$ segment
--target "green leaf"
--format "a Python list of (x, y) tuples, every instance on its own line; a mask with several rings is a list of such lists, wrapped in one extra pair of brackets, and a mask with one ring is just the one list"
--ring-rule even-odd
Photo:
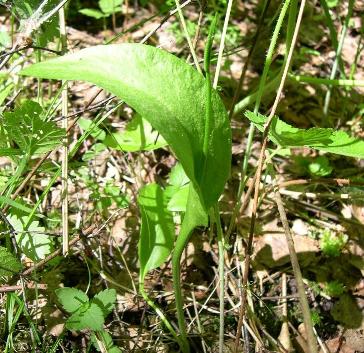
[(8, 205), (17, 209), (28, 214), (32, 212), (32, 208), (26, 206), (16, 201), (15, 201), (8, 197), (1, 195), (0, 196), (0, 202), (4, 204), (8, 204)]
[(107, 147), (102, 143), (96, 143), (92, 145), (90, 149), (85, 152), (82, 157), (82, 160), (86, 162), (94, 159), (101, 153), (107, 149)]
[(100, 11), (95, 9), (86, 8), (84, 9), (79, 10), (79, 13), (83, 14), (83, 15), (97, 19), (100, 19), (105, 17), (108, 15), (106, 15)]
[(104, 317), (106, 317), (113, 309), (115, 305), (116, 297), (116, 290), (114, 289), (106, 289), (102, 291), (95, 295), (91, 302), (97, 304), (102, 310)]
[(64, 310), (68, 312), (69, 313), (73, 313), (80, 309), (82, 305), (89, 302), (89, 299), (87, 295), (82, 291), (75, 288), (66, 287), (62, 288), (56, 289), (55, 293), (56, 293), (58, 299)]
[(12, 215), (9, 217), (9, 221), (12, 225), (17, 233), (16, 234), (16, 240), (20, 248), (25, 255), (34, 261), (39, 261), (43, 259), (52, 252), (53, 248), (52, 240), (50, 236), (44, 233), (46, 228), (39, 226), (39, 221), (32, 221), (26, 230), (24, 228), (28, 221), (28, 217), (19, 217), (16, 215)]
[(10, 137), (20, 148), (24, 154), (39, 154), (47, 152), (53, 149), (61, 143), (61, 141), (65, 134), (63, 129), (57, 127), (54, 122), (44, 121), (41, 117), (42, 109), (38, 103), (29, 100), (24, 102), (21, 106), (17, 108), (12, 112), (8, 112), (4, 113), (4, 127)]
[(189, 185), (184, 185), (183, 187), (179, 187), (177, 188), (173, 186), (166, 188), (174, 188), (172, 195), (168, 203), (167, 207), (169, 211), (174, 212), (186, 212), (187, 203), (188, 199), (189, 191)]
[(104, 316), (101, 308), (95, 303), (91, 302), (92, 303), (87, 303), (83, 304), (80, 308), (69, 317), (66, 323), (66, 327), (71, 330), (79, 330), (88, 329), (96, 331), (102, 330), (104, 322)]
[(174, 225), (172, 215), (167, 209), (167, 198), (160, 186), (156, 184), (150, 184), (143, 187), (140, 191), (138, 201), (141, 213), (141, 223), (140, 238), (138, 246), (140, 265), (140, 281), (143, 282), (147, 272), (160, 266), (165, 261), (172, 251), (174, 240)]
[(160, 148), (166, 146), (167, 144), (163, 137), (159, 135), (157, 131), (153, 130), (152, 126), (148, 122), (139, 115), (138, 114), (135, 118), (128, 123), (124, 132), (120, 132), (108, 134), (104, 141), (105, 144), (110, 147), (115, 149), (120, 150), (131, 152), (140, 151), (148, 151)]
[(179, 163), (172, 168), (169, 177), (169, 184), (175, 186), (181, 187), (189, 183), (190, 181), (183, 169), (182, 165)]
[(102, 12), (108, 15), (110, 15), (116, 12), (121, 10), (121, 8), (120, 6), (123, 2), (123, 0), (99, 0), (98, 4)]
[(0, 276), (10, 276), (19, 272), (22, 268), (22, 266), (18, 259), (4, 247), (0, 247)]
[[(285, 147), (294, 147), (305, 146), (322, 151), (351, 157), (364, 158), (364, 141), (350, 136), (345, 131), (337, 131), (327, 128), (311, 128), (307, 130), (293, 127), (275, 117), (273, 121), (268, 135), (270, 140), (276, 144)], [(267, 117), (263, 115), (247, 111), (245, 115), (260, 131), (264, 132), (264, 127)]]
[[(98, 332), (98, 334), (101, 340), (97, 339), (96, 335), (93, 333), (91, 336), (91, 340), (94, 346), (99, 352), (116, 353), (122, 353), (122, 352), (118, 347), (114, 346), (114, 344), (111, 336), (107, 331), (103, 330)], [(99, 346), (102, 345), (102, 347)]]
[(106, 136), (106, 133), (102, 129), (97, 126), (96, 126), (94, 122), (88, 119), (82, 118), (80, 118), (77, 122), (80, 127), (86, 132), (90, 131), (91, 136), (98, 140), (104, 140)]
[(205, 129), (206, 91), (205, 87), (206, 83), (205, 78), (189, 65), (182, 60), (162, 50), (149, 46), (138, 44), (116, 44), (118, 45), (98, 46), (82, 50), (78, 52), (48, 61), (36, 64), (23, 70), (21, 74), (52, 79), (77, 80), (86, 80), (98, 85), (116, 95), (132, 107), (158, 131), (172, 148), (202, 201), (203, 206), (208, 209), (217, 201), (223, 190), (226, 181), (230, 174), (231, 154), (231, 134), (230, 123), (224, 106), (216, 91), (212, 91), (212, 118), (207, 153), (203, 154), (203, 145)]
[(12, 148), (0, 148), (0, 156), (8, 156), (21, 155), (22, 153), (22, 151), (18, 149)]
[(2, 89), (0, 92), (0, 106), (1, 106), (10, 93), (14, 88), (14, 86), (12, 83), (3, 88)]

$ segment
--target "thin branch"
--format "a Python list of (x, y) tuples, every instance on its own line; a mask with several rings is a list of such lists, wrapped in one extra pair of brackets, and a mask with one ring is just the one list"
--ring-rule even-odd
[(284, 230), (289, 251), (293, 271), (296, 281), (297, 289), (305, 326), (310, 353), (317, 353), (317, 345), (313, 327), (309, 305), (306, 295), (305, 290), (302, 274), (295, 249), (293, 239), (288, 222), (287, 217), (279, 191), (275, 191), (275, 200), (277, 205), (281, 220)]
[[(68, 209), (69, 200), (68, 196), (68, 158), (69, 146), (68, 133), (65, 134), (64, 143), (62, 151), (62, 187), (61, 185), (62, 193), (62, 234), (63, 256), (67, 255), (69, 248), (68, 244), (69, 240), (69, 225), (68, 218), (69, 214)], [(64, 55), (67, 51), (67, 36), (65, 14), (63, 6), (59, 11), (59, 20), (60, 32), (61, 50)], [(61, 99), (62, 115), (66, 117), (68, 116), (68, 87), (67, 80), (61, 83), (63, 87), (61, 95)], [(66, 118), (62, 120), (62, 127), (67, 131), (69, 127), (69, 120)]]

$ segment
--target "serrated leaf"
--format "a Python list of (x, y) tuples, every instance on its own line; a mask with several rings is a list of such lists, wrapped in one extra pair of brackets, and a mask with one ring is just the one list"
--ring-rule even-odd
[(102, 330), (104, 322), (104, 316), (101, 308), (96, 304), (91, 302), (89, 303), (83, 304), (80, 308), (69, 317), (66, 323), (66, 327), (71, 330), (79, 330), (88, 329), (96, 331)]
[(84, 9), (79, 10), (79, 13), (83, 14), (83, 15), (97, 19), (101, 19), (101, 18), (105, 17), (105, 14), (100, 11), (95, 9), (86, 8)]
[(182, 60), (162, 50), (149, 46), (138, 44), (116, 44), (118, 45), (98, 46), (82, 50), (76, 53), (60, 57), (49, 61), (36, 64), (23, 70), (21, 74), (53, 79), (76, 80), (85, 80), (98, 85), (118, 96), (133, 108), (155, 128), (164, 138), (176, 154), (199, 196), (204, 207), (208, 209), (217, 201), (223, 190), (226, 181), (230, 173), (231, 155), (231, 136), (230, 123), (224, 106), (216, 91), (212, 91), (212, 118), (207, 155), (203, 151), (203, 144), (205, 132), (206, 108), (206, 79), (189, 65)]
[(114, 289), (106, 289), (98, 293), (93, 297), (92, 302), (96, 304), (101, 308), (105, 318), (112, 311), (115, 305), (116, 297), (116, 290)]
[[(305, 146), (322, 151), (328, 152), (341, 155), (358, 158), (364, 158), (364, 141), (350, 136), (345, 131), (338, 131), (328, 128), (311, 128), (307, 130), (293, 127), (275, 117), (272, 123), (268, 136), (271, 141), (283, 147), (294, 147)], [(253, 112), (247, 111), (245, 115), (260, 131), (264, 131), (264, 127), (267, 117), (260, 114), (254, 114)]]
[(131, 152), (140, 151), (148, 151), (157, 149), (166, 146), (167, 144), (163, 137), (159, 135), (157, 131), (153, 130), (152, 126), (148, 122), (139, 115), (136, 115), (127, 125), (125, 131), (109, 134), (106, 137), (103, 142), (108, 146), (115, 149), (120, 150)]
[(20, 148), (24, 154), (39, 154), (47, 152), (53, 149), (60, 144), (62, 139), (64, 136), (64, 130), (58, 127), (52, 122), (42, 120), (41, 116), (42, 112), (42, 109), (38, 103), (29, 100), (24, 102), (21, 106), (17, 108), (12, 112), (8, 112), (4, 113), (4, 126), (9, 136)]
[(13, 275), (17, 273), (21, 270), (22, 267), (20, 261), (11, 253), (4, 247), (0, 247), (0, 276), (9, 276)]
[(24, 228), (28, 221), (28, 217), (19, 217), (16, 215), (10, 215), (9, 220), (16, 232), (15, 238), (22, 252), (28, 257), (34, 261), (39, 261), (43, 259), (52, 252), (53, 248), (52, 240), (50, 236), (44, 233), (46, 228), (39, 226), (39, 221), (32, 221), (26, 230)]
[(174, 226), (172, 214), (167, 208), (167, 199), (163, 191), (159, 185), (155, 184), (150, 184), (143, 187), (139, 192), (138, 202), (141, 213), (141, 227), (138, 248), (140, 264), (140, 281), (143, 282), (146, 274), (153, 269), (157, 268), (165, 261), (172, 251), (174, 240)]
[(80, 309), (82, 305), (89, 302), (89, 299), (87, 295), (82, 291), (78, 289), (69, 287), (66, 287), (62, 288), (56, 289), (55, 293), (56, 293), (58, 299), (64, 310), (68, 312), (69, 313), (73, 313)]

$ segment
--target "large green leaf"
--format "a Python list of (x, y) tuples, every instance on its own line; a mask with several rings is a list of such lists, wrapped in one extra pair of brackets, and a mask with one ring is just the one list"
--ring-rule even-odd
[(149, 46), (138, 44), (117, 44), (119, 45), (99, 46), (85, 49), (73, 54), (36, 64), (23, 70), (21, 74), (52, 79), (75, 80), (86, 80), (100, 86), (118, 96), (133, 108), (155, 128), (164, 138), (171, 147), (180, 161), (187, 175), (193, 184), (200, 197), (205, 208), (212, 206), (221, 194), (225, 183), (230, 173), (231, 151), (231, 132), (226, 110), (220, 98), (216, 92), (212, 91), (212, 109), (213, 115), (211, 125), (207, 156), (203, 152), (203, 144), (205, 128), (206, 93), (205, 84), (205, 78), (182, 60), (162, 50)]
[(168, 199), (166, 195), (159, 185), (155, 184), (149, 184), (142, 188), (139, 194), (138, 201), (141, 212), (141, 225), (140, 238), (138, 246), (140, 265), (140, 278), (142, 283), (147, 272), (160, 266), (165, 261), (172, 251), (174, 242), (174, 226), (172, 214), (167, 208)]
[[(342, 131), (338, 131), (328, 128), (311, 128), (306, 130), (293, 127), (275, 117), (270, 128), (269, 135), (269, 139), (273, 142), (283, 147), (292, 147), (307, 146), (319, 150), (332, 153), (351, 157), (364, 158), (364, 140), (355, 138)], [(263, 131), (267, 117), (263, 115), (247, 111), (244, 115), (261, 131)]]

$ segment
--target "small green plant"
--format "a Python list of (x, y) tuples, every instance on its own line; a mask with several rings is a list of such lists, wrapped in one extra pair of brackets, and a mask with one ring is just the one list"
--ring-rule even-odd
[(348, 236), (344, 234), (340, 233), (336, 233), (327, 229), (322, 233), (320, 241), (320, 247), (322, 251), (326, 256), (333, 257), (338, 257), (340, 254), (348, 239)]
[(90, 300), (86, 293), (75, 288), (66, 287), (57, 289), (55, 292), (60, 303), (65, 311), (70, 315), (66, 322), (66, 327), (71, 330), (76, 330), (89, 329), (95, 331), (99, 331), (103, 329), (104, 322), (107, 315), (110, 314), (115, 305), (116, 297), (116, 291), (113, 289), (107, 289), (98, 293)]
[(345, 292), (345, 288), (344, 284), (340, 283), (340, 282), (335, 280), (327, 283), (326, 284), (324, 288), (324, 292), (331, 297), (339, 297)]
[(121, 11), (121, 5), (123, 4), (123, 0), (99, 0), (98, 5), (100, 10), (90, 8), (86, 8), (79, 10), (80, 13), (86, 16), (91, 17), (97, 19), (106, 18), (116, 13), (117, 12)]
[(97, 293), (91, 300), (83, 291), (73, 288), (66, 287), (64, 288), (60, 288), (55, 291), (57, 297), (63, 309), (70, 315), (66, 322), (66, 328), (70, 330), (80, 331), (81, 330), (88, 329), (92, 331), (91, 340), (97, 350), (103, 352), (120, 353), (120, 349), (113, 345), (112, 338), (103, 328), (105, 319), (112, 311), (115, 305), (116, 297), (116, 293), (115, 289), (107, 289)]

